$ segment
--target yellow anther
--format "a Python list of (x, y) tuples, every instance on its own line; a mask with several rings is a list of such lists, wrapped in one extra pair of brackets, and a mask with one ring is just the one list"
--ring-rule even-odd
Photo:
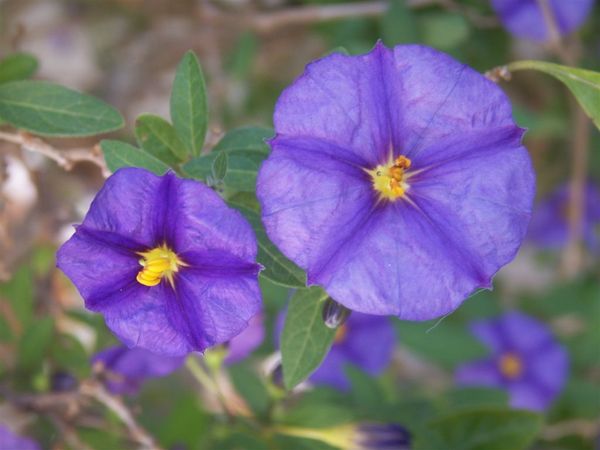
[(391, 155), (387, 164), (379, 165), (374, 170), (367, 170), (372, 179), (373, 187), (379, 194), (381, 199), (396, 200), (404, 195), (409, 186), (406, 181), (406, 170), (410, 168), (411, 164), (411, 160), (403, 155), (401, 155), (394, 160)]
[(523, 370), (523, 364), (521, 358), (517, 354), (508, 352), (502, 355), (499, 360), (499, 369), (503, 376), (509, 379), (513, 379), (517, 378), (522, 374)]
[(137, 253), (142, 257), (139, 262), (143, 268), (137, 273), (136, 280), (141, 284), (147, 286), (155, 286), (159, 284), (163, 277), (167, 279), (172, 286), (174, 285), (174, 274), (178, 271), (180, 267), (186, 265), (183, 261), (182, 262), (176, 254), (164, 244), (149, 251)]

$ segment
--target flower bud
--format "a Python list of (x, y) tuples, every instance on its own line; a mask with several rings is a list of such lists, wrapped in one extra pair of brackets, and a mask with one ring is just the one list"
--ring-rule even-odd
[(357, 426), (355, 437), (355, 448), (367, 450), (406, 450), (410, 449), (410, 442), (411, 444), (410, 434), (405, 428), (398, 424), (394, 423), (389, 423), (385, 424), (379, 423), (362, 423)]
[(322, 312), (322, 317), (324, 322), (327, 327), (333, 329), (337, 328), (345, 323), (349, 316), (352, 311), (334, 300), (329, 296), (325, 301)]

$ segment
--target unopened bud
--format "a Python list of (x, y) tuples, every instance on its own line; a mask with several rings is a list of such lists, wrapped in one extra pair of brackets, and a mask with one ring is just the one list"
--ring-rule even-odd
[(322, 312), (322, 317), (325, 324), (328, 328), (335, 329), (344, 324), (348, 318), (351, 312), (352, 311), (334, 300), (329, 296), (325, 301)]

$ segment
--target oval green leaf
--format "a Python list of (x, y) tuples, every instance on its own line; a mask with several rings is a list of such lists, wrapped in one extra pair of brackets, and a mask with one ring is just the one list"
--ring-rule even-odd
[(286, 389), (291, 389), (307, 378), (321, 363), (332, 345), (336, 331), (326, 327), (322, 318), (322, 310), (324, 302), (327, 297), (327, 293), (317, 286), (298, 290), (291, 299), (287, 312), (281, 340), (281, 353), (284, 383)]
[(124, 142), (112, 140), (103, 140), (100, 144), (108, 168), (113, 172), (123, 167), (138, 167), (146, 169), (158, 175), (164, 174), (169, 168), (163, 162), (148, 154)]
[(196, 55), (192, 51), (188, 51), (184, 56), (177, 67), (170, 100), (170, 113), (173, 124), (180, 138), (186, 146), (189, 152), (194, 155), (199, 155), (203, 147), (208, 125), (208, 107), (205, 81), (200, 64)]
[(124, 127), (124, 120), (120, 113), (111, 106), (96, 98), (55, 84), (39, 81), (26, 80), (10, 82), (0, 85), (0, 118), (16, 127), (39, 135), (63, 137), (77, 137), (95, 135), (116, 130)]
[(158, 116), (147, 114), (139, 116), (136, 121), (135, 135), (139, 145), (146, 152), (168, 165), (173, 166), (178, 164), (186, 159), (188, 154), (185, 146), (178, 136), (176, 131), (170, 123)]

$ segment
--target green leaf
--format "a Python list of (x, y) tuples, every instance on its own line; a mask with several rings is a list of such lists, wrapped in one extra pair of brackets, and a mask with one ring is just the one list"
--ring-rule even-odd
[(41, 365), (45, 355), (52, 343), (52, 336), (54, 332), (54, 323), (52, 317), (43, 317), (27, 328), (20, 341), (19, 346), (17, 367), (23, 371), (33, 371)]
[(15, 53), (6, 57), (0, 61), (0, 84), (8, 82), (26, 79), (32, 76), (36, 71), (38, 67), (38, 61), (33, 55), (26, 53)]
[(384, 42), (389, 46), (393, 46), (402, 43), (419, 42), (419, 37), (415, 17), (413, 13), (406, 3), (406, 0), (390, 0), (388, 12), (382, 16), (380, 25)]
[(261, 276), (277, 284), (294, 288), (304, 288), (306, 285), (306, 276), (304, 272), (292, 262), (285, 257), (269, 239), (262, 225), (261, 219), (258, 213), (242, 205), (234, 203), (229, 203), (235, 208), (242, 213), (251, 225), (256, 235), (258, 243), (258, 251), (257, 260), (266, 268), (261, 272)]
[(27, 328), (30, 324), (32, 320), (34, 305), (33, 277), (30, 268), (26, 266), (22, 266), (17, 270), (9, 281), (0, 285), (0, 298), (8, 300), (11, 310), (22, 329)]
[(162, 175), (168, 170), (168, 166), (159, 160), (149, 154), (143, 152), (135, 147), (123, 142), (114, 140), (104, 140), (100, 143), (108, 168), (113, 172), (122, 167), (139, 167), (144, 168), (158, 175)]
[(219, 152), (213, 161), (211, 172), (212, 176), (215, 181), (222, 181), (225, 177), (227, 173), (228, 163), (228, 159), (227, 152)]
[(227, 155), (227, 170), (223, 180), (224, 186), (234, 191), (245, 192), (254, 192), (256, 187), (256, 179), (258, 171), (262, 163), (267, 157), (269, 153), (268, 145), (263, 141), (274, 134), (271, 129), (255, 127), (247, 127), (234, 130), (226, 134), (210, 153), (193, 159), (183, 166), (183, 172), (194, 178), (204, 181), (213, 176), (213, 168), (218, 155), (224, 151)]
[(184, 56), (177, 67), (170, 100), (170, 113), (173, 124), (179, 136), (186, 146), (189, 152), (194, 155), (199, 155), (203, 147), (208, 125), (208, 108), (206, 87), (201, 67), (197, 57), (192, 51), (188, 51)]
[(124, 124), (124, 120), (120, 113), (111, 106), (96, 98), (55, 84), (39, 81), (26, 80), (10, 82), (0, 85), (0, 118), (18, 128), (41, 135), (63, 137), (76, 137), (87, 136), (109, 132), (122, 128)]
[(286, 316), (285, 323), (281, 339), (281, 350), (284, 384), (287, 389), (291, 389), (304, 380), (318, 367), (326, 355), (333, 342), (336, 331), (325, 326), (322, 317), (322, 310), (324, 301), (327, 297), (327, 293), (317, 286), (298, 290), (291, 299)]
[(333, 389), (320, 387), (314, 389), (303, 393), (303, 395), (294, 402), (293, 407), (285, 410), (280, 419), (281, 423), (292, 427), (313, 428), (327, 428), (351, 422), (357, 418), (356, 414), (363, 412), (352, 408), (345, 394)]
[(578, 68), (574, 68), (542, 61), (527, 60), (510, 63), (507, 67), (510, 72), (521, 70), (537, 70), (543, 72), (552, 76), (564, 83), (574, 95), (579, 103), (586, 113), (593, 121), (596, 126), (600, 129), (600, 73), (594, 71)]
[(143, 150), (159, 160), (170, 166), (174, 166), (185, 160), (188, 153), (185, 146), (178, 136), (176, 131), (173, 126), (161, 117), (147, 114), (137, 117), (135, 133), (138, 143)]
[(539, 414), (525, 411), (502, 408), (484, 408), (465, 411), (430, 422), (425, 432), (416, 439), (415, 450), (430, 450), (436, 448), (445, 448), (455, 450), (524, 450), (532, 443), (541, 428), (543, 420)]

